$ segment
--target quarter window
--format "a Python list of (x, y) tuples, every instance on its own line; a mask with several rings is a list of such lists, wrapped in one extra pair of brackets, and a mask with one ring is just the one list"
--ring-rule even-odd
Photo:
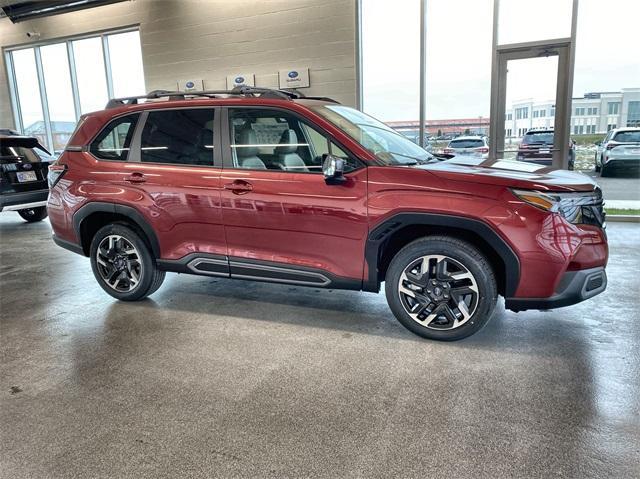
[(134, 132), (139, 117), (139, 113), (118, 118), (112, 121), (96, 138), (90, 145), (90, 152), (99, 159), (126, 161), (130, 150), (130, 147)]
[(141, 162), (190, 165), (213, 166), (214, 155), (213, 150), (213, 131), (214, 111), (210, 109), (175, 109), (149, 112), (141, 137)]

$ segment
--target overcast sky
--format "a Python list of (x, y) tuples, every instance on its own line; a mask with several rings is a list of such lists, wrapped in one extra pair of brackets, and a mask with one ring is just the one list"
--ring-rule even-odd
[[(488, 117), (489, 113), (492, 21), (492, 0), (427, 0), (427, 119)], [(419, 0), (363, 0), (363, 34), (364, 110), (383, 120), (418, 120), (419, 64)], [(574, 86), (574, 97), (592, 91), (618, 91), (622, 88), (640, 87), (640, 59), (638, 35), (640, 16), (640, 0), (581, 0), (579, 9)], [(501, 0), (499, 43), (505, 43), (563, 37), (570, 34), (571, 0)], [(555, 85), (557, 70), (557, 57), (509, 62), (508, 102), (525, 98), (548, 100), (555, 98)]]

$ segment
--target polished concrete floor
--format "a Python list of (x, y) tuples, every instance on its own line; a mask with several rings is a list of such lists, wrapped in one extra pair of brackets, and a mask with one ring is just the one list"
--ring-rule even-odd
[(1, 304), (0, 343), (0, 477), (370, 477), (640, 477), (640, 224), (610, 224), (611, 254), (609, 291), (586, 303), (550, 312), (506, 313), (501, 304), (489, 325), (474, 337), (455, 343), (430, 342), (412, 335), (394, 320), (382, 295), (329, 291), (173, 275), (151, 299), (135, 304), (117, 303), (95, 284), (88, 261), (52, 245), (48, 222), (29, 225), (10, 212), (0, 215)]

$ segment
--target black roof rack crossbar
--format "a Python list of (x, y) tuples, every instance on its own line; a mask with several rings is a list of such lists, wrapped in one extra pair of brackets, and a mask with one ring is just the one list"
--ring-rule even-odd
[(231, 90), (223, 90), (181, 91), (157, 90), (152, 91), (145, 95), (110, 99), (106, 105), (106, 109), (127, 105), (138, 104), (138, 100), (150, 100), (168, 97), (171, 100), (184, 99), (188, 97), (217, 97), (221, 95), (234, 96), (232, 95), (245, 96), (257, 96), (261, 98), (283, 99), (288, 100), (304, 98), (323, 100), (339, 103), (329, 98), (321, 97), (306, 97), (301, 93), (296, 91), (243, 86), (239, 86)]

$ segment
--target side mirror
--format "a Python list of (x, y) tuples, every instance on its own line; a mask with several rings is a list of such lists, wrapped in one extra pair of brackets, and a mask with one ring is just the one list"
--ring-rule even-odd
[(344, 176), (344, 159), (332, 155), (326, 154), (323, 157), (323, 166), (322, 166), (325, 182), (329, 185), (336, 185), (344, 183), (347, 180)]

